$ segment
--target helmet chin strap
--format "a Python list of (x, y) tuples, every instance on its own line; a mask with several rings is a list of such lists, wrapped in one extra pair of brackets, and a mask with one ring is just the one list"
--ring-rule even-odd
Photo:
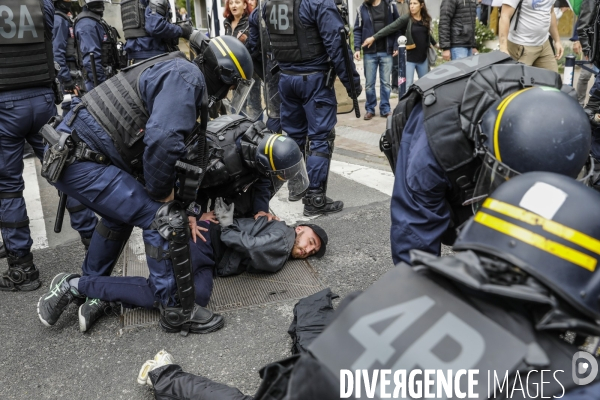
[(214, 70), (211, 70), (205, 63), (206, 59), (200, 55), (194, 59), (194, 62), (202, 72), (205, 79), (206, 84), (209, 98), (208, 107), (212, 107), (215, 103), (221, 100), (226, 96), (229, 89), (229, 86), (223, 83), (214, 72)]

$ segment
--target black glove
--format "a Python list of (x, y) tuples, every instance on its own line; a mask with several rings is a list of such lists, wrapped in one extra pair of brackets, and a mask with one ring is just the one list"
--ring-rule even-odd
[(182, 26), (181, 24), (182, 31), (182, 35), (181, 37), (185, 39), (189, 39), (193, 31), (193, 27), (191, 25), (187, 24), (183, 24)]
[[(362, 87), (360, 83), (360, 81), (355, 81), (355, 85), (354, 85), (356, 93), (356, 98), (358, 98), (362, 92)], [(354, 96), (354, 94), (352, 94), (350, 89), (348, 87), (347, 92), (348, 96), (351, 98), (355, 97)]]
[(75, 90), (75, 82), (72, 80), (63, 83), (62, 86), (64, 92), (72, 94)]

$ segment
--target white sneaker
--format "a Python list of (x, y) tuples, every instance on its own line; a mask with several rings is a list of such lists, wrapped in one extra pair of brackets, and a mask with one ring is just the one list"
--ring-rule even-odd
[(157, 368), (174, 363), (174, 360), (172, 355), (164, 350), (159, 351), (152, 360), (147, 360), (142, 366), (140, 370), (137, 378), (137, 382), (142, 385), (147, 385), (152, 387), (152, 381), (148, 378), (149, 372)]

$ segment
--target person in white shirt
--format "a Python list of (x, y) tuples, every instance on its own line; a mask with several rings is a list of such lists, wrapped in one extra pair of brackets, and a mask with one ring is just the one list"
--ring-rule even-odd
[[(561, 58), (564, 51), (559, 37), (557, 19), (553, 9), (554, 0), (503, 0), (499, 28), (500, 50), (510, 55), (516, 60), (527, 65), (543, 68), (558, 72), (557, 60)], [(554, 43), (554, 52), (550, 42), (549, 33)]]

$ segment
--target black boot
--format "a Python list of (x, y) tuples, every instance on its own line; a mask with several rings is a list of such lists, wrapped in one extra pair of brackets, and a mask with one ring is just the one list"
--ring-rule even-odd
[(303, 216), (311, 216), (323, 214), (327, 214), (339, 212), (343, 209), (343, 201), (335, 201), (330, 198), (326, 197), (325, 192), (320, 188), (318, 189), (309, 189), (303, 199), (304, 209)]
[(5, 258), (7, 255), (6, 249), (3, 242), (0, 242), (0, 259), (3, 258)]
[(39, 272), (33, 262), (33, 256), (31, 252), (28, 255), (18, 258), (11, 255), (8, 256), (8, 270), (3, 273), (0, 277), (0, 291), (32, 291), (38, 289), (41, 285), (39, 278)]
[(290, 194), (288, 197), (288, 201), (292, 202), (296, 202), (297, 201), (302, 200), (306, 193), (306, 190), (299, 194), (293, 195)]
[(182, 307), (161, 307), (161, 313), (160, 324), (164, 331), (172, 333), (179, 332), (185, 337), (189, 333), (198, 333), (202, 334), (209, 333), (219, 330), (224, 326), (224, 319), (220, 314), (216, 314), (206, 308), (195, 305), (190, 317), (183, 316)]

